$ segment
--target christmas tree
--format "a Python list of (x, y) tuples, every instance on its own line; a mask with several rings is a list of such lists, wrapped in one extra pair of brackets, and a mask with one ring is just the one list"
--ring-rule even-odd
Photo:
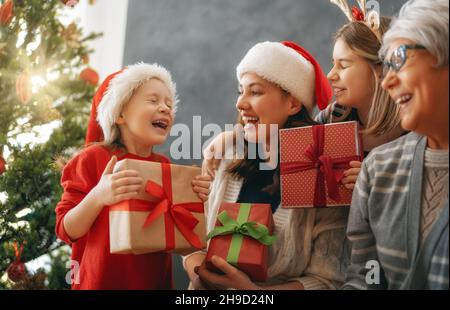
[[(61, 18), (68, 9), (67, 5), (75, 5), (79, 1), (67, 0), (0, 0), (0, 271), (0, 279), (7, 272), (7, 280), (0, 281), (0, 287), (13, 288), (60, 288), (69, 287), (64, 278), (68, 270), (66, 266), (70, 252), (57, 250), (63, 245), (56, 238), (54, 231), (55, 217), (54, 209), (61, 196), (62, 190), (59, 185), (61, 169), (65, 158), (69, 158), (83, 143), (90, 105), (98, 80), (98, 74), (88, 66), (88, 55), (92, 52), (86, 44), (100, 34), (83, 35), (81, 29), (74, 23), (64, 25)], [(50, 272), (39, 271), (33, 274), (24, 269), (22, 264), (46, 254), (50, 255), (51, 265)], [(49, 124), (54, 128), (48, 140), (43, 143), (20, 143), (17, 138), (25, 133), (38, 135), (42, 127)]]

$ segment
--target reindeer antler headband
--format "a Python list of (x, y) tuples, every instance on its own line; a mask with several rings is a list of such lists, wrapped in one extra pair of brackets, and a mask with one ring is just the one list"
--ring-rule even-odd
[(366, 0), (356, 0), (360, 8), (353, 6), (351, 10), (346, 0), (330, 0), (330, 2), (336, 5), (343, 11), (347, 18), (351, 22), (362, 22), (366, 24), (376, 36), (381, 43), (382, 39), (382, 36), (380, 32), (380, 15), (377, 10), (372, 10), (369, 12), (367, 12)]

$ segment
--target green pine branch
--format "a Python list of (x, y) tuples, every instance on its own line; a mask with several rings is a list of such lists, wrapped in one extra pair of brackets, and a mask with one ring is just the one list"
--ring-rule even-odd
[[(0, 25), (0, 42), (6, 45), (0, 52), (0, 156), (8, 148), (11, 154), (7, 161), (8, 169), (0, 178), (0, 193), (5, 193), (7, 198), (4, 202), (0, 202), (0, 278), (14, 259), (14, 252), (11, 246), (14, 241), (27, 242), (22, 257), (23, 263), (49, 253), (62, 245), (55, 237), (55, 207), (63, 192), (60, 186), (60, 168), (54, 162), (59, 155), (70, 155), (74, 149), (82, 147), (91, 101), (95, 88), (79, 78), (80, 71), (84, 68), (83, 59), (92, 52), (87, 44), (101, 35), (96, 33), (82, 36), (82, 31), (77, 26), (71, 34), (59, 19), (63, 5), (60, 0), (14, 0), (14, 17), (9, 25)], [(16, 79), (26, 69), (33, 75), (45, 77), (56, 76), (52, 79), (47, 79), (46, 84), (32, 94), (31, 100), (25, 104), (21, 103), (16, 94)], [(10, 142), (22, 133), (31, 132), (38, 126), (51, 122), (59, 119), (60, 125), (52, 134), (49, 140), (41, 145), (17, 145)], [(68, 253), (62, 253), (65, 257), (52, 257), (54, 269), (49, 275), (49, 288), (67, 288), (64, 277), (67, 270), (64, 266)], [(24, 211), (28, 212), (20, 218), (16, 214)], [(1, 5), (6, 1), (0, 0)]]

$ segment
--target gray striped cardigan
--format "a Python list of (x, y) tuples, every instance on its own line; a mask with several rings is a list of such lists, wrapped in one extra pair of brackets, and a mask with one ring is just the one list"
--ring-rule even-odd
[[(449, 215), (448, 201), (423, 245), (419, 248), (420, 238), (420, 228), (422, 184), (422, 178), (424, 166), (424, 156), (427, 143), (427, 139), (414, 133), (408, 135), (375, 149), (365, 160), (354, 191), (347, 232), (348, 237), (352, 243), (351, 264), (347, 272), (347, 279), (343, 289), (449, 289), (449, 233), (448, 229)], [(378, 267), (379, 273), (379, 282), (376, 273)]]

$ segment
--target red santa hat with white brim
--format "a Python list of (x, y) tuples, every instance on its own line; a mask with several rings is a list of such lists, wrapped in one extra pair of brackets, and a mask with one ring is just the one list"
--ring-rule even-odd
[(237, 68), (237, 77), (240, 82), (245, 73), (254, 73), (264, 79), (276, 84), (288, 92), (302, 103), (311, 114), (316, 103), (321, 110), (326, 108), (331, 100), (332, 96), (332, 90), (327, 78), (323, 71), (318, 63), (310, 53), (300, 46), (293, 42), (286, 41), (281, 43), (277, 42), (265, 42), (257, 44), (250, 49)]
[(86, 136), (86, 145), (97, 142), (113, 143), (117, 138), (119, 133), (116, 123), (124, 106), (131, 98), (135, 90), (147, 81), (154, 78), (158, 79), (164, 83), (168, 88), (173, 98), (173, 112), (176, 112), (178, 100), (176, 89), (176, 85), (173, 81), (170, 72), (163, 67), (157, 64), (153, 64), (137, 63), (137, 64), (129, 66), (122, 70), (112, 74), (106, 78), (95, 94), (92, 105), (91, 113)]

